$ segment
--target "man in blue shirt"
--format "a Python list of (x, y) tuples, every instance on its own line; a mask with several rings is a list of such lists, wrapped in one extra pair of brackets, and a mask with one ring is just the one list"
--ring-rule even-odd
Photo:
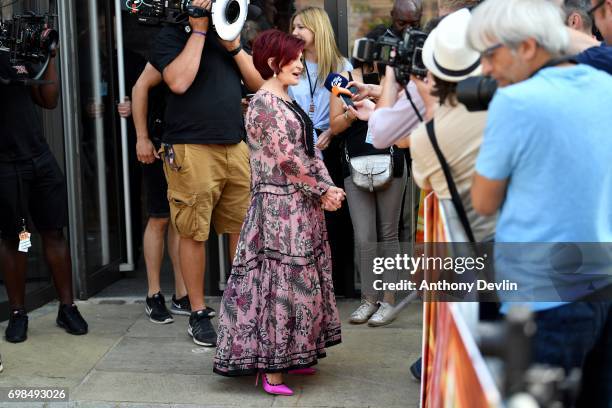
[[(612, 76), (586, 65), (574, 65), (560, 58), (568, 49), (569, 37), (558, 8), (549, 0), (488, 0), (475, 10), (468, 34), (470, 45), (481, 52), (483, 74), (493, 76), (500, 86), (490, 106), (486, 129), (476, 167), (476, 173), (472, 188), (472, 199), (475, 210), (484, 215), (499, 214), (495, 240), (503, 246), (518, 242), (530, 249), (538, 247), (538, 243), (556, 243), (589, 242), (593, 243), (612, 242), (612, 138), (610, 132), (612, 128)], [(612, 399), (612, 301), (585, 302), (572, 291), (555, 302), (542, 296), (527, 304), (534, 312), (538, 329), (534, 341), (534, 358), (536, 362), (560, 366), (568, 370), (575, 367), (583, 367), (583, 388), (579, 406), (602, 406)], [(519, 274), (514, 272), (526, 263), (521, 261), (529, 255), (517, 255), (500, 265), (496, 247), (496, 273), (509, 273), (503, 267), (513, 261), (520, 267), (512, 269), (514, 282), (532, 287), (546, 285), (544, 277), (548, 277), (549, 292), (554, 292), (549, 280), (557, 277), (551, 260), (537, 259)], [(612, 285), (612, 277), (604, 270), (594, 287), (604, 289)], [(585, 285), (585, 274), (573, 274), (575, 286)], [(502, 312), (511, 305), (502, 304)]]

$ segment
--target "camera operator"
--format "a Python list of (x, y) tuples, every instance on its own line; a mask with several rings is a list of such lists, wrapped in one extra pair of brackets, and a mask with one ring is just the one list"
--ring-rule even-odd
[[(59, 298), (60, 304), (56, 323), (70, 334), (86, 334), (89, 327), (73, 303), (71, 258), (63, 230), (68, 221), (67, 189), (63, 174), (44, 137), (41, 119), (35, 105), (48, 109), (54, 109), (57, 105), (59, 93), (59, 81), (55, 64), (56, 50), (52, 50), (50, 63), (41, 78), (52, 83), (29, 87), (21, 85), (0, 85), (0, 122), (2, 126), (0, 133), (0, 228), (1, 234), (0, 253), (9, 300), (10, 316), (6, 332), (6, 340), (15, 343), (27, 340), (28, 317), (24, 308), (26, 279), (27, 254), (18, 250), (29, 238), (28, 216), (30, 216), (41, 237), (45, 260), (50, 269)], [(16, 68), (6, 52), (0, 52), (0, 77), (7, 78), (14, 77)], [(17, 67), (22, 73), (28, 69), (26, 65)]]
[[(477, 161), (471, 199), (476, 211), (484, 215), (499, 214), (495, 238), (496, 243), (612, 242), (612, 215), (609, 204), (612, 200), (612, 168), (609, 161), (612, 156), (612, 119), (609, 108), (612, 103), (612, 77), (587, 65), (573, 65), (565, 58), (558, 58), (568, 49), (569, 37), (559, 8), (548, 0), (487, 0), (475, 9), (468, 31), (468, 43), (481, 53), (482, 73), (494, 77), (500, 86), (490, 105), (485, 133)], [(603, 406), (612, 399), (612, 301), (586, 302), (566, 295), (563, 302), (533, 302), (525, 304), (534, 312), (538, 328), (534, 341), (534, 358), (536, 362), (560, 366), (568, 370), (574, 367), (583, 367), (583, 386), (580, 406)], [(530, 263), (529, 273), (514, 273), (512, 277), (519, 287), (546, 287), (558, 273), (551, 263)], [(598, 289), (610, 284), (610, 276), (605, 274), (596, 282), (592, 274), (576, 273), (571, 275), (573, 288), (594, 285)], [(498, 263), (500, 259), (496, 253), (496, 275), (505, 273)], [(509, 303), (502, 303), (502, 313), (508, 312)], [(511, 258), (504, 261), (520, 263), (520, 259)]]
[(399, 39), (404, 31), (409, 28), (415, 28), (419, 27), (422, 14), (422, 0), (395, 0), (390, 14), (391, 18), (391, 25), (389, 26), (381, 25), (377, 26), (368, 33), (366, 37), (375, 40), (382, 36), (384, 36)]
[[(164, 170), (167, 178), (171, 221), (180, 236), (179, 255), (181, 268), (192, 310), (188, 331), (197, 345), (215, 347), (217, 338), (204, 302), (204, 269), (205, 265), (204, 242), (208, 239), (210, 223), (214, 223), (216, 233), (228, 233), (230, 238), (230, 254), (232, 258), (249, 202), (250, 190), (250, 174), (247, 145), (243, 142), (245, 132), (241, 109), (241, 78), (250, 90), (256, 91), (264, 81), (253, 66), (252, 58), (241, 49), (239, 37), (232, 41), (222, 41), (213, 30), (209, 30), (209, 16), (189, 19), (190, 32), (177, 25), (164, 27), (158, 35), (150, 63), (162, 74), (164, 81), (172, 92), (168, 96), (165, 116), (164, 145)], [(210, 11), (212, 0), (193, 0), (192, 5)]]
[(599, 46), (589, 47), (576, 56), (578, 62), (592, 66), (605, 71), (612, 75), (612, 0), (590, 0), (591, 8), (587, 11), (587, 15), (593, 19), (594, 23), (604, 40)]
[(581, 32), (587, 35), (592, 35), (593, 31), (593, 20), (591, 14), (588, 12), (590, 8), (590, 0), (564, 0), (562, 5), (565, 16), (565, 20), (568, 27)]

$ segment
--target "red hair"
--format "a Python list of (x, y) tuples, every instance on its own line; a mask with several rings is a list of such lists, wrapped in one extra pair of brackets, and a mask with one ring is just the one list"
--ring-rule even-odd
[[(275, 29), (271, 29), (263, 32), (258, 35), (253, 44), (253, 64), (265, 81), (276, 73), (280, 72), (281, 68), (298, 58), (305, 45), (304, 41), (291, 35)], [(273, 68), (267, 63), (270, 58), (274, 58)]]

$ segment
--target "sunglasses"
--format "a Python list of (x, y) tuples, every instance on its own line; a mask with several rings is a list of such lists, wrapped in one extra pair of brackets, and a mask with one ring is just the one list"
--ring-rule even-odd
[(600, 0), (596, 5), (590, 8), (587, 12), (587, 13), (589, 16), (589, 17), (593, 18), (593, 14), (600, 8), (605, 4), (606, 0)]

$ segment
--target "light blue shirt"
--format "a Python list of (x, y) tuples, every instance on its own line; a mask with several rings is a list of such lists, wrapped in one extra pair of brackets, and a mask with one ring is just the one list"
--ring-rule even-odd
[[(312, 100), (314, 103), (315, 111), (312, 117), (315, 129), (326, 130), (330, 127), (329, 106), (330, 92), (324, 86), (324, 80), (318, 79), (318, 64), (313, 62), (305, 61), (305, 65), (304, 74), (297, 85), (289, 87), (289, 94), (300, 106), (308, 114), (311, 102), (311, 86), (315, 88)], [(345, 59), (343, 69), (337, 73), (344, 71), (351, 71), (353, 68), (349, 61)], [(310, 83), (306, 76), (308, 71), (310, 78)]]
[[(536, 243), (575, 242), (612, 242), (612, 76), (585, 65), (568, 67), (555, 67), (543, 69), (530, 79), (498, 90), (490, 106), (485, 133), (476, 166), (477, 173), (489, 179), (508, 180), (506, 197), (499, 214), (495, 237), (496, 243), (513, 242)], [(531, 264), (529, 270), (506, 278), (531, 286), (546, 285), (544, 277), (552, 278), (550, 264), (542, 261), (539, 265)], [(496, 273), (501, 272), (498, 282), (505, 272), (504, 268), (497, 269), (500, 260), (518, 262), (520, 256), (505, 257), (496, 252)], [(544, 310), (564, 304), (554, 302), (529, 304), (533, 310)], [(582, 274), (572, 276), (577, 287), (589, 279)], [(608, 268), (602, 284), (611, 282)], [(514, 271), (524, 268), (524, 264)]]

